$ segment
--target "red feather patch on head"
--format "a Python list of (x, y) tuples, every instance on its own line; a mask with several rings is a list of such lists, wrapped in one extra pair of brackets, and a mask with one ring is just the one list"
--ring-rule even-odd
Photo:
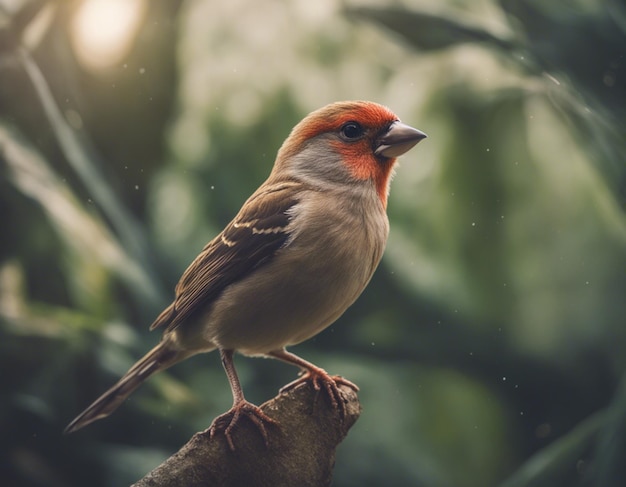
[(337, 102), (326, 106), (311, 113), (300, 122), (293, 130), (290, 138), (294, 139), (295, 146), (322, 133), (337, 129), (347, 122), (352, 121), (356, 121), (367, 127), (382, 127), (399, 118), (390, 110), (383, 106), (372, 102), (362, 101), (352, 101), (350, 102)]
[(382, 130), (398, 119), (396, 115), (386, 107), (369, 101), (349, 101), (330, 104), (311, 113), (295, 126), (281, 151), (287, 157), (298, 152), (303, 144), (321, 134), (332, 132), (338, 132), (346, 122), (358, 122), (366, 131), (369, 136), (351, 142), (337, 141), (332, 144), (335, 150), (342, 155), (347, 166), (354, 177), (361, 180), (372, 180), (383, 205), (386, 206), (389, 183), (395, 159), (384, 159), (376, 158), (373, 153), (373, 138)]
[(372, 180), (375, 184), (377, 193), (383, 204), (386, 207), (389, 188), (389, 184), (392, 174), (392, 170), (396, 160), (395, 158), (381, 159), (376, 158), (373, 154), (371, 145), (369, 140), (365, 139), (348, 145), (338, 142), (333, 144), (338, 153), (342, 154), (343, 158), (353, 177), (362, 180)]

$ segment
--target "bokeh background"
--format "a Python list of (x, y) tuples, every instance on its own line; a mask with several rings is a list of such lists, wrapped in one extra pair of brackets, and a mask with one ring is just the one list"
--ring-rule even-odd
[[(216, 354), (195, 357), (152, 379), (108, 419), (70, 436), (60, 435), (65, 425), (159, 339), (147, 327), (173, 296), (173, 285), (194, 256), (234, 215), (244, 200), (268, 175), (275, 153), (293, 125), (311, 110), (340, 99), (369, 99), (390, 106), (404, 121), (428, 133), (429, 138), (400, 160), (389, 204), (391, 231), (386, 255), (364, 296), (333, 326), (293, 351), (359, 384), (364, 413), (338, 451), (335, 486), (512, 487), (626, 486), (626, 35), (626, 3), (622, 0), (407, 0), (403, 1), (255, 0), (0, 0), (0, 483), (4, 486), (122, 486), (143, 476), (231, 405), (230, 391)], [(295, 369), (273, 361), (238, 357), (237, 364), (248, 398), (261, 404), (296, 376)]]

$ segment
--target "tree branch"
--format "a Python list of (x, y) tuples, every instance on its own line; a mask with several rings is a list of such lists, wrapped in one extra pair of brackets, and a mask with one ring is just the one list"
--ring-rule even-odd
[(284, 486), (321, 487), (330, 485), (335, 459), (335, 448), (345, 437), (360, 415), (361, 408), (356, 392), (345, 386), (339, 386), (346, 404), (346, 416), (342, 421), (338, 412), (333, 409), (323, 391), (318, 394), (306, 383), (261, 405), (261, 409), (269, 416), (278, 421), (280, 426), (268, 426), (269, 446), (265, 445), (262, 437), (256, 426), (244, 418), (231, 434), (236, 447), (236, 452), (231, 452), (223, 434), (218, 434), (211, 440), (207, 432), (196, 433), (185, 446), (131, 487), (221, 487), (246, 485), (279, 487)]

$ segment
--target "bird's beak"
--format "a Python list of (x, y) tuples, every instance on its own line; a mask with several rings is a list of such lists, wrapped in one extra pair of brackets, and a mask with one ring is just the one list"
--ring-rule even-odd
[(388, 158), (394, 158), (403, 154), (415, 146), (418, 142), (427, 137), (426, 134), (412, 127), (397, 121), (391, 124), (387, 132), (377, 139), (378, 146), (374, 152), (376, 156), (382, 156)]

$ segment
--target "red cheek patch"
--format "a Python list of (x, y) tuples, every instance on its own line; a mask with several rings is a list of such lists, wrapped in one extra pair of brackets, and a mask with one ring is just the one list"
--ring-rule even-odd
[(391, 170), (394, 163), (395, 159), (388, 159), (380, 160), (375, 157), (371, 148), (366, 140), (350, 143), (338, 141), (332, 143), (332, 147), (341, 155), (346, 166), (354, 178), (360, 180), (372, 180), (375, 185), (377, 193), (384, 207), (386, 207), (387, 201), (389, 180), (391, 176)]
[(345, 164), (353, 176), (357, 179), (365, 180), (375, 177), (377, 162), (371, 150), (367, 145), (366, 141), (347, 143), (338, 141), (331, 144), (334, 150), (340, 154)]

